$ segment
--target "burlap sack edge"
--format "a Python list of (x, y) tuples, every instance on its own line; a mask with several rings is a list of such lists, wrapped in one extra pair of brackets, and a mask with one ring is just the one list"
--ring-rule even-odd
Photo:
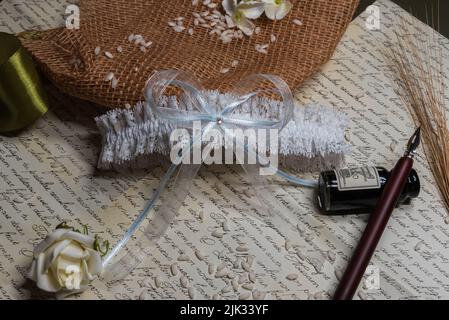
[[(64, 27), (42, 32), (37, 36), (21, 39), (23, 44), (33, 56), (42, 72), (54, 85), (67, 94), (111, 108), (116, 107), (122, 107), (127, 103), (134, 104), (143, 99), (143, 87), (147, 79), (155, 70), (164, 69), (181, 69), (195, 73), (199, 70), (203, 71), (203, 65), (196, 67), (194, 63), (186, 69), (177, 65), (179, 61), (155, 67), (157, 63), (149, 58), (147, 63), (140, 61), (144, 69), (138, 77), (127, 77), (120, 84), (119, 88), (112, 90), (109, 84), (104, 81), (104, 76), (108, 71), (107, 65), (101, 73), (97, 66), (94, 73), (90, 72), (91, 68), (96, 65), (96, 58), (93, 52), (94, 45), (85, 41), (83, 30), (69, 30)], [(299, 70), (293, 70), (289, 65), (288, 70), (277, 70), (272, 62), (266, 67), (261, 63), (255, 67), (238, 72), (223, 74), (219, 72), (221, 66), (214, 66), (214, 72), (208, 73), (206, 77), (195, 74), (204, 84), (207, 89), (218, 89), (224, 91), (228, 90), (233, 83), (246, 75), (254, 73), (269, 73), (276, 74), (284, 78), (290, 87), (295, 89), (308, 78), (323, 64), (329, 60), (350, 22), (359, 3), (359, 0), (339, 0), (347, 6), (334, 17), (327, 16), (327, 20), (338, 18), (334, 23), (339, 26), (338, 30), (334, 29), (332, 35), (332, 40), (328, 42), (328, 47), (318, 52), (310, 64), (304, 66)], [(81, 54), (83, 68), (75, 70), (70, 70), (70, 62), (73, 58), (74, 50)], [(315, 12), (313, 20), (302, 18), (304, 24), (318, 22), (318, 30), (326, 29), (328, 22), (320, 20), (319, 12)], [(293, 5), (314, 6), (325, 6), (325, 0), (301, 0)], [(83, 0), (81, 4), (81, 9), (85, 4), (87, 9), (94, 4), (88, 0)], [(295, 16), (293, 11), (285, 23), (289, 23), (296, 18), (301, 18)], [(216, 45), (216, 40), (210, 40), (214, 47), (221, 48), (220, 44)], [(257, 39), (245, 39), (238, 41), (257, 41)], [(307, 51), (302, 45), (297, 50)], [(94, 10), (90, 10), (91, 16), (95, 14)], [(315, 41), (310, 35), (308, 41)], [(241, 46), (238, 42), (230, 45)], [(333, 5), (338, 1), (332, 1)], [(317, 9), (313, 7), (310, 11)], [(317, 28), (315, 24), (312, 28)]]

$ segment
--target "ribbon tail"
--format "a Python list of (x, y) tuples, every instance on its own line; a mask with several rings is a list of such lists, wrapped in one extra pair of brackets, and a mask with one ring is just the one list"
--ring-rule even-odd
[[(181, 165), (177, 166), (172, 164), (165, 177), (167, 179), (174, 175), (173, 181), (160, 198), (161, 202), (160, 207), (155, 208), (156, 201), (146, 210), (154, 209), (154, 214), (140, 237), (135, 244), (125, 244), (117, 248), (116, 252), (111, 252), (111, 257), (117, 253), (119, 249), (123, 249), (126, 253), (118, 262), (111, 265), (106, 269), (105, 279), (110, 280), (119, 280), (124, 278), (151, 254), (151, 250), (163, 236), (176, 217), (193, 184), (193, 181), (197, 174), (201, 166), (192, 164), (188, 165)], [(160, 185), (159, 190), (164, 188), (167, 183)], [(130, 228), (132, 234), (137, 230)], [(174, 167), (178, 167), (177, 170), (173, 170)], [(158, 195), (163, 192), (157, 192)]]
[[(104, 276), (105, 280), (119, 280), (124, 278), (142, 262), (149, 255), (151, 250), (163, 236), (177, 215), (182, 204), (189, 193), (195, 178), (202, 164), (176, 164), (181, 162), (181, 160), (191, 156), (196, 144), (201, 143), (201, 139), (192, 142), (182, 155), (178, 156), (179, 161), (172, 164), (164, 176), (157, 190), (140, 215), (133, 223), (124, 236), (107, 256), (103, 262), (103, 266), (107, 266)], [(147, 217), (153, 208), (155, 213), (143, 233), (134, 245), (127, 244), (131, 238)], [(108, 265), (110, 261), (121, 249), (125, 249), (126, 253), (120, 260), (115, 263)], [(201, 138), (215, 125), (210, 122), (204, 129), (202, 133)], [(155, 207), (158, 200), (161, 200), (161, 206), (156, 209)], [(168, 186), (170, 179), (174, 176), (172, 184)]]

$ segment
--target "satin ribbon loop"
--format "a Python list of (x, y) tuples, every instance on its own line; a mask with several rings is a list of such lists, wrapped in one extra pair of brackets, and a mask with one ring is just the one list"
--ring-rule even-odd
[(0, 49), (0, 133), (16, 131), (24, 128), (32, 123), (48, 111), (48, 105), (46, 95), (31, 57), (22, 46), (20, 42), (14, 35), (0, 32), (0, 42), (2, 46)]

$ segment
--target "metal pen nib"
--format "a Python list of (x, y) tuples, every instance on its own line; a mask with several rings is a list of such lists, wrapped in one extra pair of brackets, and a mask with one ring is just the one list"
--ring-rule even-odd
[(407, 149), (405, 155), (412, 158), (415, 156), (417, 148), (419, 147), (421, 138), (421, 127), (418, 127), (416, 131), (414, 133), (409, 140), (407, 145)]

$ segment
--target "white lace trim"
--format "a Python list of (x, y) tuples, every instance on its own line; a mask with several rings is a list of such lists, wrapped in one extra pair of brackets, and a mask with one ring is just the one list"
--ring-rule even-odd
[[(150, 107), (144, 103), (139, 103), (132, 109), (115, 109), (95, 119), (103, 139), (102, 150), (97, 167), (107, 169), (114, 167), (148, 167), (155, 163), (149, 162), (147, 158), (164, 160), (168, 160), (170, 149), (169, 135), (175, 126), (167, 121), (155, 117)], [(337, 165), (342, 159), (343, 155), (349, 152), (350, 147), (345, 141), (345, 130), (348, 121), (346, 115), (323, 106), (315, 105), (300, 106), (296, 105), (294, 109), (294, 117), (279, 134), (279, 161), (281, 166), (288, 169), (306, 170)], [(243, 119), (274, 119), (282, 115), (282, 102), (259, 97), (254, 97), (236, 110), (234, 114)], [(221, 94), (215, 91), (207, 91), (204, 95), (208, 100), (209, 105), (221, 111), (230, 101), (235, 101), (230, 94)], [(178, 102), (175, 97), (166, 97), (162, 103), (163, 107), (190, 110), (191, 106), (182, 99)]]

